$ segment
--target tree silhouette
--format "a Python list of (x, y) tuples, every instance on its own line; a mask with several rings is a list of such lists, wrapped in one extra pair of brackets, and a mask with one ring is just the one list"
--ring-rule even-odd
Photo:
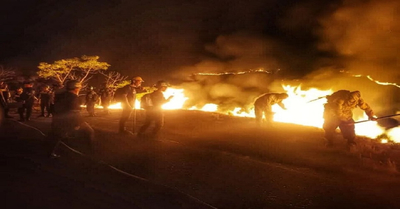
[(48, 79), (53, 79), (63, 84), (66, 80), (78, 80), (84, 85), (91, 79), (91, 75), (107, 70), (110, 65), (105, 62), (98, 62), (99, 56), (88, 56), (84, 55), (80, 58), (76, 58), (58, 60), (51, 64), (44, 62), (39, 63), (39, 70), (37, 73), (40, 77)]
[(130, 81), (127, 80), (128, 76), (123, 76), (118, 72), (114, 71), (110, 71), (106, 73), (105, 71), (100, 71), (100, 75), (101, 74), (106, 77), (105, 85), (110, 88), (115, 89), (120, 88), (123, 86), (127, 85)]
[(5, 68), (4, 66), (0, 65), (0, 81), (4, 81), (12, 79), (16, 74), (14, 70), (10, 68)]

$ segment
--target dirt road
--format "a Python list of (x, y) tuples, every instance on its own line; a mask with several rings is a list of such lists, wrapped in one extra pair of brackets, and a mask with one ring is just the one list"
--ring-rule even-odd
[[(119, 113), (116, 109), (108, 116), (86, 117), (87, 121), (95, 128), (97, 142), (95, 151), (91, 152), (80, 139), (68, 139), (60, 149), (61, 158), (49, 159), (45, 157), (46, 143), (45, 136), (49, 129), (50, 118), (39, 118), (23, 123), (8, 119), (1, 130), (1, 153), (4, 166), (2, 170), (3, 191), (8, 208), (22, 207), (47, 208), (223, 208), (231, 209), (238, 208), (398, 208), (400, 204), (396, 199), (400, 191), (400, 183), (396, 166), (386, 162), (389, 158), (394, 162), (399, 162), (397, 149), (388, 145), (380, 145), (366, 140), (360, 141), (359, 150), (346, 151), (344, 141), (339, 138), (335, 148), (327, 149), (322, 144), (322, 131), (318, 129), (277, 123), (274, 128), (261, 128), (255, 127), (252, 119), (236, 118), (209, 113), (190, 111), (167, 111), (166, 116), (166, 124), (160, 137), (156, 139), (140, 139), (134, 136), (122, 136), (116, 133)], [(137, 126), (143, 122), (142, 112), (138, 111)], [(366, 151), (368, 146), (374, 146), (374, 151)]]

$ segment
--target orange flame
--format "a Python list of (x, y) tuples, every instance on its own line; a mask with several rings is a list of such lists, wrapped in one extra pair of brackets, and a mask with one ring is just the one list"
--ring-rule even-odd
[[(277, 122), (288, 123), (321, 128), (324, 121), (323, 117), (324, 105), (322, 104), (326, 103), (326, 98), (324, 96), (331, 94), (333, 90), (321, 90), (314, 88), (306, 90), (302, 90), (300, 86), (293, 86), (287, 85), (282, 87), (290, 97), (283, 101), (287, 109), (288, 110), (284, 110), (277, 105), (272, 105), (272, 110), (275, 114), (273, 120)], [(392, 141), (396, 143), (400, 143), (400, 128), (393, 128), (387, 131), (378, 125), (376, 121), (368, 121), (368, 122), (356, 124), (355, 130), (357, 135), (375, 139), (379, 137), (382, 143), (386, 143)], [(185, 94), (183, 89), (171, 88), (170, 86), (164, 94), (166, 98), (172, 95), (174, 96), (169, 102), (163, 105), (163, 109), (183, 109), (185, 102), (189, 99)], [(241, 107), (236, 107), (227, 112), (219, 112), (217, 104), (208, 103), (201, 107), (194, 106), (187, 109), (192, 110), (197, 110), (211, 112), (216, 112), (241, 117), (250, 117), (254, 118), (254, 108), (244, 112)], [(109, 106), (110, 109), (120, 109), (121, 107), (120, 102)], [(367, 120), (368, 118), (364, 113), (363, 117), (355, 118), (356, 121)], [(137, 100), (135, 104), (136, 108), (140, 108), (140, 102)], [(383, 138), (380, 136), (388, 136)], [(317, 98), (322, 98), (320, 99), (314, 100)]]

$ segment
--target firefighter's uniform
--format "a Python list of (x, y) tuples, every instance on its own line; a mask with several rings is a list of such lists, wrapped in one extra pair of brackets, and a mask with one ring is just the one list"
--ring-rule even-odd
[(341, 131), (343, 138), (347, 140), (348, 145), (355, 144), (355, 140), (356, 136), (352, 110), (358, 107), (363, 110), (370, 119), (374, 119), (374, 112), (366, 102), (362, 99), (359, 91), (355, 91), (351, 92), (346, 90), (340, 90), (327, 97), (327, 102), (324, 106), (324, 120), (323, 128), (325, 132), (325, 137), (327, 141), (327, 146), (331, 146), (335, 135), (335, 131), (338, 126)]
[(267, 122), (267, 123), (271, 123), (273, 118), (272, 105), (277, 104), (283, 109), (286, 109), (283, 103), (281, 102), (289, 96), (285, 93), (267, 93), (260, 96), (255, 100), (254, 104), (254, 108), (256, 120), (257, 124), (261, 124), (263, 116), (264, 116)]

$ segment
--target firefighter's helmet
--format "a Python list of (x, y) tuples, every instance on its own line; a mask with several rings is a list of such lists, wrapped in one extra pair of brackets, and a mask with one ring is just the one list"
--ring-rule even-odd
[(137, 76), (135, 77), (134, 78), (133, 76), (132, 81), (138, 81), (143, 82), (145, 81), (141, 78), (143, 77)]
[(68, 82), (67, 80), (66, 87), (68, 90), (73, 90), (79, 88), (83, 87), (82, 86), (82, 84), (77, 80), (69, 80)]

